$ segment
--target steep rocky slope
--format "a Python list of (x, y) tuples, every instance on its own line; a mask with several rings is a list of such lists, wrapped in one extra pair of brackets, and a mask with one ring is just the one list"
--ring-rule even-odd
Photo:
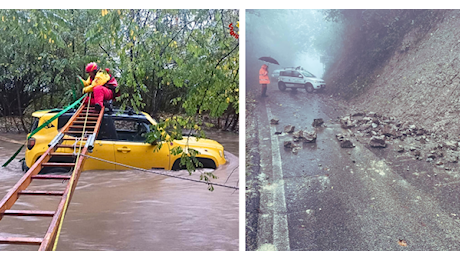
[(420, 38), (416, 29), (409, 32), (402, 42), (401, 46), (387, 63), (374, 73), (372, 82), (367, 91), (358, 97), (348, 102), (349, 111), (373, 111), (386, 116), (392, 116), (400, 120), (415, 124), (448, 139), (458, 139), (460, 132), (460, 80), (459, 76), (460, 70), (460, 10), (453, 10), (445, 13), (445, 18)]

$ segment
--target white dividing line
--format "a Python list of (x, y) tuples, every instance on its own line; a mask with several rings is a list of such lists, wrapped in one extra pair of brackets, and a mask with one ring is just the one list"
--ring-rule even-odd
[[(279, 145), (278, 137), (279, 136), (275, 135), (276, 130), (276, 126), (270, 126), (271, 143), (272, 153), (273, 185), (277, 185), (273, 193), (274, 220), (273, 229), (273, 242), (275, 247), (277, 251), (290, 251), (289, 234), (287, 216), (287, 211), (285, 197), (284, 184), (282, 166)], [(266, 106), (268, 119), (269, 123), (273, 117), (267, 101)]]

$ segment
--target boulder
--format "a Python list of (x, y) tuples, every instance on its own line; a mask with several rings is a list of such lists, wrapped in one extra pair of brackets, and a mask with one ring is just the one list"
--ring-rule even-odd
[(353, 113), (352, 116), (355, 117), (359, 116), (363, 116), (367, 115), (363, 112), (355, 112), (357, 113)]
[(336, 136), (337, 140), (341, 142), (342, 141), (346, 138), (341, 134), (336, 134)]
[(314, 119), (312, 125), (314, 127), (320, 127), (324, 122), (325, 121), (321, 118), (317, 118), (319, 119)]
[(426, 157), (428, 158), (435, 159), (436, 158), (436, 154), (432, 153), (431, 153)]
[(293, 133), (293, 141), (295, 142), (299, 142), (303, 137), (303, 131), (301, 130), (298, 131)]
[(425, 134), (425, 130), (421, 129), (419, 129), (414, 133), (418, 136), (420, 136)]
[(355, 147), (353, 143), (347, 138), (342, 141), (340, 143), (341, 148), (353, 148)]
[(350, 117), (348, 116), (346, 117), (344, 117), (340, 118), (340, 123), (342, 128), (345, 129), (349, 129), (355, 126), (352, 122)]
[(445, 148), (456, 151), (458, 147), (457, 145), (459, 144), (456, 142), (448, 141), (444, 141), (443, 147), (447, 147)]
[(274, 118), (270, 120), (270, 123), (275, 125), (279, 124), (279, 119)]
[(369, 112), (367, 115), (370, 117), (377, 117), (377, 113), (373, 112)]
[(385, 125), (382, 130), (382, 134), (388, 137), (395, 136), (397, 136), (398, 135), (397, 130), (397, 128), (392, 125)]
[(385, 136), (383, 135), (379, 135), (381, 136), (375, 136), (371, 137), (369, 144), (371, 147), (378, 148), (385, 148), (386, 146), (385, 140)]
[(303, 132), (302, 136), (303, 138), (303, 142), (316, 142), (317, 136), (317, 135), (315, 131), (309, 132), (305, 132), (307, 131)]
[(293, 147), (293, 143), (290, 141), (284, 141), (284, 147), (287, 148), (292, 148)]
[(296, 146), (292, 149), (292, 153), (296, 155), (298, 154), (298, 152), (301, 148), (297, 146)]
[(295, 126), (289, 125), (288, 125), (284, 127), (284, 132), (289, 133), (290, 133), (294, 132), (295, 128)]
[(364, 131), (368, 129), (372, 126), (371, 123), (366, 123), (362, 125), (357, 129), (360, 131)]

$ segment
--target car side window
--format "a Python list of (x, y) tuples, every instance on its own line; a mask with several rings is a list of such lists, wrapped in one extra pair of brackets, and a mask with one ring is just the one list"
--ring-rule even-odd
[(117, 135), (115, 130), (113, 126), (112, 119), (110, 116), (104, 115), (104, 117), (102, 119), (100, 128), (96, 139), (99, 140), (115, 140), (117, 139)]
[(314, 77), (314, 75), (308, 72), (304, 71), (304, 75), (307, 77)]
[(286, 76), (290, 77), (291, 75), (291, 71), (281, 71), (280, 75), (282, 76)]
[(292, 76), (295, 77), (299, 77), (300, 73), (296, 71), (292, 71)]
[(144, 142), (145, 140), (144, 134), (148, 132), (148, 126), (147, 122), (129, 119), (114, 119), (114, 124), (117, 135), (117, 139), (121, 141)]

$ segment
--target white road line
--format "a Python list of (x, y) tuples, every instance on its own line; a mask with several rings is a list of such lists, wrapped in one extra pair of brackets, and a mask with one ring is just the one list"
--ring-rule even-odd
[[(289, 234), (287, 216), (287, 211), (285, 197), (283, 174), (282, 167), (280, 151), (279, 146), (278, 136), (275, 134), (276, 130), (276, 126), (270, 126), (271, 143), (272, 153), (273, 185), (277, 185), (273, 193), (274, 220), (273, 231), (273, 241), (276, 250), (281, 251), (290, 251)], [(268, 119), (269, 123), (273, 117), (267, 101), (266, 106)]]

